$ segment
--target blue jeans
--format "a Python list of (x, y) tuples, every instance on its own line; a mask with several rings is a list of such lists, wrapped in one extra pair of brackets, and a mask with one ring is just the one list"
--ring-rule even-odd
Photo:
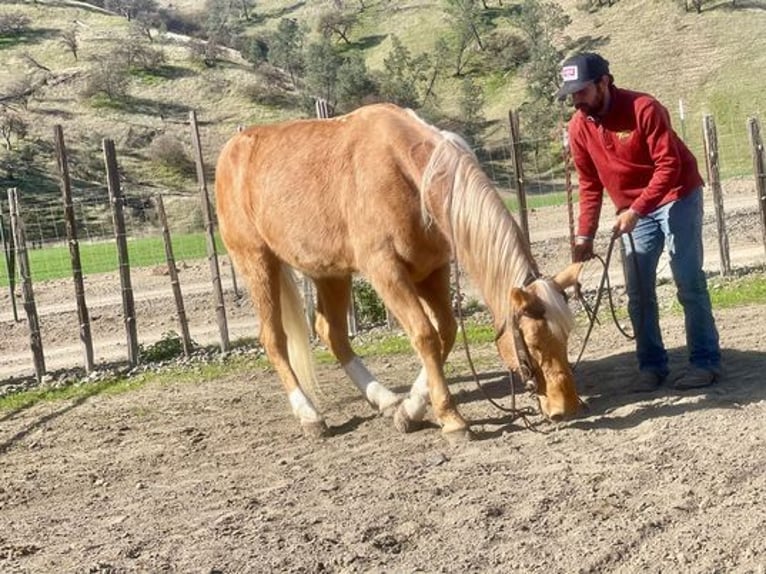
[(629, 299), (629, 313), (636, 336), (637, 356), (640, 370), (650, 370), (666, 377), (668, 373), (668, 360), (660, 329), (656, 287), (657, 266), (664, 246), (668, 250), (673, 278), (677, 288), (677, 297), (683, 308), (689, 361), (692, 365), (703, 369), (716, 370), (720, 368), (720, 355), (719, 338), (712, 312), (706, 279), (703, 270), (702, 216), (703, 212), (702, 190), (698, 189), (683, 198), (660, 207), (648, 215), (640, 218), (632, 234), (635, 250), (634, 254), (627, 235), (622, 236), (626, 257), (627, 288)]

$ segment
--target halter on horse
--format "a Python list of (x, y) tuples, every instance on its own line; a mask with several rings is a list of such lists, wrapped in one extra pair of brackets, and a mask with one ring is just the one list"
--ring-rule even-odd
[[(524, 236), (466, 143), (454, 134), (437, 130), (410, 111), (379, 103), (330, 120), (301, 120), (249, 128), (232, 137), (220, 154), (216, 175), (216, 199), (221, 235), (240, 274), (246, 279), (261, 326), (260, 340), (288, 395), (292, 409), (307, 434), (323, 434), (326, 424), (306, 393), (315, 380), (302, 304), (288, 265), (314, 280), (318, 299), (315, 330), (374, 409), (394, 415), (395, 426), (405, 433), (419, 426), (429, 402), (445, 434), (469, 435), (468, 424), (458, 411), (445, 381), (443, 365), (455, 341), (456, 325), (450, 298), (450, 259), (454, 254), (475, 282), (494, 317), (499, 354), (511, 369), (519, 366), (510, 324), (517, 325), (530, 356), (542, 409), (554, 421), (576, 412), (578, 400), (565, 346), (574, 318), (561, 293), (575, 282), (580, 265), (571, 266), (552, 279), (540, 278)], [(351, 276), (362, 272), (398, 320), (421, 360), (422, 368), (409, 393), (403, 400), (380, 383), (352, 350), (347, 334), (346, 313), (351, 295)]]

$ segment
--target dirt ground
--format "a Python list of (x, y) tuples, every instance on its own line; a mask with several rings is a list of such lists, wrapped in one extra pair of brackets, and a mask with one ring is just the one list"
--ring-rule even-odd
[[(316, 443), (303, 438), (274, 373), (257, 369), (215, 381), (155, 383), (124, 394), (106, 394), (0, 413), (0, 572), (204, 572), (624, 572), (763, 573), (766, 569), (766, 365), (766, 305), (715, 311), (724, 350), (725, 376), (719, 384), (700, 392), (678, 392), (665, 388), (648, 395), (627, 395), (624, 384), (635, 368), (632, 347), (610, 324), (597, 327), (577, 372), (578, 388), (590, 407), (581, 416), (555, 426), (535, 418), (533, 431), (490, 405), (470, 378), (464, 352), (457, 346), (450, 361), (451, 387), (464, 414), (471, 420), (477, 441), (449, 446), (433, 423), (410, 435), (397, 434), (390, 419), (374, 415), (336, 366), (320, 366), (324, 410), (332, 435)], [(418, 365), (409, 355), (368, 361), (368, 367), (393, 389), (403, 393), (418, 373)], [(488, 392), (508, 404), (508, 384), (491, 344), (471, 349)], [(141, 308), (151, 310), (138, 332), (161, 332), (173, 323), (172, 297), (137, 296)], [(533, 221), (533, 250), (548, 271), (567, 253), (556, 233), (546, 234), (536, 212)], [(760, 231), (751, 207), (731, 213), (738, 230), (733, 241), (737, 255), (758, 246)], [(119, 297), (119, 283), (112, 279), (93, 320), (117, 339), (124, 331), (113, 296)], [(682, 318), (666, 312), (662, 326), (675, 371), (685, 364)], [(73, 311), (54, 311), (68, 281), (38, 290), (45, 328)], [(24, 351), (25, 330), (4, 321), (1, 336), (3, 360)], [(193, 321), (197, 333), (217, 331), (207, 307), (209, 294), (202, 288), (186, 302), (207, 322)], [(182, 269), (182, 285), (203, 284), (205, 267)], [(238, 307), (244, 331), (252, 336), (256, 325), (247, 304)], [(78, 359), (79, 347), (60, 336), (70, 362)], [(168, 280), (148, 272), (137, 283)], [(534, 404), (524, 395), (521, 406)]]

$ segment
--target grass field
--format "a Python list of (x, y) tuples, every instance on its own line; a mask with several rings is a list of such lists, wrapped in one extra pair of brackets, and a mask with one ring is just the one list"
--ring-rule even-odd
[[(33, 282), (71, 277), (72, 273), (68, 246), (61, 245), (27, 250)], [(116, 245), (112, 240), (108, 242), (83, 242), (79, 244), (82, 269), (84, 275), (99, 273), (116, 272), (119, 266)], [(131, 267), (149, 267), (166, 263), (163, 239), (159, 236), (128, 239), (129, 260)], [(206, 257), (206, 240), (203, 233), (177, 235), (172, 238), (173, 252), (176, 262), (202, 259)], [(8, 286), (8, 271), (4, 265), (0, 277), (0, 286)], [(215, 237), (218, 254), (225, 253), (225, 249), (219, 237)]]

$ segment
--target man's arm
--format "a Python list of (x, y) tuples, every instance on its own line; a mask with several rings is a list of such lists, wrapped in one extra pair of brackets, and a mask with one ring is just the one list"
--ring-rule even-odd
[(579, 215), (574, 257), (576, 261), (583, 261), (593, 257), (593, 242), (598, 226), (602, 202), (604, 187), (598, 175), (595, 165), (592, 160), (583, 141), (580, 140), (570, 127), (570, 146), (575, 167), (578, 173), (579, 187)]
[(673, 135), (667, 111), (658, 101), (651, 99), (637, 111), (637, 120), (639, 128), (644, 136), (650, 156), (654, 162), (655, 168), (652, 177), (647, 186), (638, 198), (631, 204), (631, 209), (640, 215), (646, 215), (656, 209), (663, 198), (678, 182), (681, 174), (681, 158)]

